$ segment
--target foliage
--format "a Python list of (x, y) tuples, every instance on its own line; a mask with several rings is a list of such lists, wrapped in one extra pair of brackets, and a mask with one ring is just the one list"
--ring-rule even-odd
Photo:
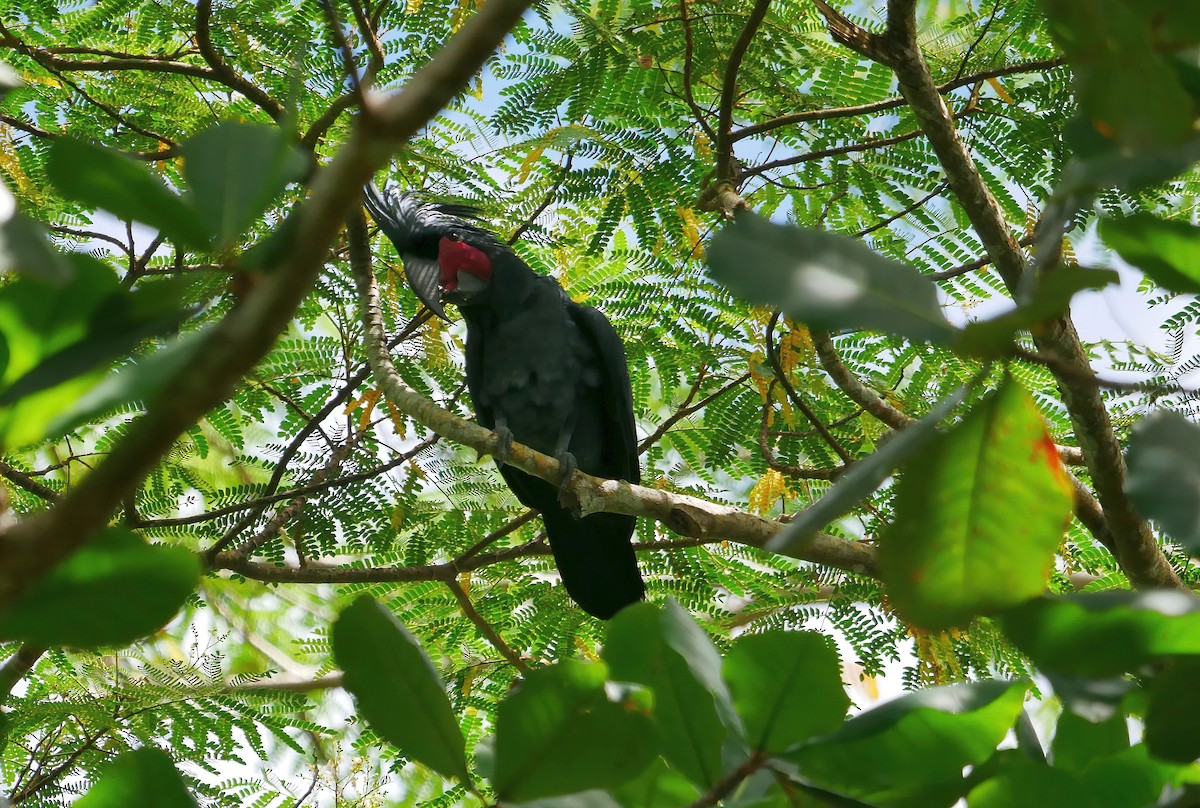
[[(379, 93), (403, 88), (484, 5), (462, 0), (69, 4), (0, 0), (0, 256), (0, 469), (7, 511), (0, 539), (0, 781), (13, 805), (185, 805), (414, 804), (703, 805), (1167, 805), (1194, 797), (1200, 743), (1194, 682), (1200, 656), (1195, 457), (1195, 281), (1199, 13), (1182, 3), (1106, 0), (1095, 14), (1059, 0), (974, 4), (739, 2), (555, 2), (535, 5), (465, 91), (405, 144), (378, 132)], [(383, 395), (369, 374), (349, 240), (316, 244), (307, 214), (323, 199), (345, 216), (359, 192), (326, 181), (336, 158), (375, 165), (395, 149), (390, 175), (435, 197), (473, 205), (529, 264), (608, 316), (626, 341), (648, 490), (725, 505), (772, 536), (757, 543), (722, 527), (681, 538), (656, 519), (639, 519), (639, 555), (650, 599), (601, 625), (567, 600), (538, 531), (489, 466)], [(398, 372), (409, 388), (463, 418), (462, 325), (422, 320), (386, 238), (373, 237), (374, 267)], [(1146, 274), (1138, 291), (1159, 316), (1165, 349), (1109, 339), (1080, 343), (1069, 314), (1072, 296), (1116, 280), (1097, 236)], [(237, 329), (283, 299), (296, 249), (320, 252), (325, 268), (270, 346)], [(205, 390), (222, 403), (171, 431), (138, 428), (187, 405), (179, 390)], [(80, 539), (56, 566), (17, 582), (10, 571), (55, 551), (73, 531)], [(213, 361), (232, 347), (263, 358), (244, 376)], [(869, 703), (885, 671), (913, 692), (879, 706)]]

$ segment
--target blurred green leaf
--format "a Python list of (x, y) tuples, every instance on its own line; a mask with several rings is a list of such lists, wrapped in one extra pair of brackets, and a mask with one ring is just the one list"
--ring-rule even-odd
[(122, 753), (103, 769), (100, 779), (73, 805), (79, 808), (179, 808), (194, 808), (197, 804), (188, 791), (181, 776), (166, 753), (157, 749), (147, 747)]
[(14, 447), (42, 440), (49, 434), (51, 424), (61, 424), (67, 411), (75, 411), (102, 378), (112, 361), (127, 355), (145, 337), (172, 329), (183, 316), (178, 306), (178, 290), (174, 284), (154, 284), (134, 294), (120, 287), (112, 268), (90, 256), (76, 253), (69, 257), (74, 272), (71, 282), (56, 290), (24, 277), (0, 288), (0, 336), (8, 354), (0, 376), (0, 443)]
[(609, 623), (604, 655), (614, 679), (639, 683), (651, 688), (655, 695), (653, 718), (659, 730), (663, 754), (672, 765), (691, 780), (703, 786), (710, 786), (725, 774), (721, 748), (732, 730), (738, 738), (741, 730), (727, 687), (721, 677), (721, 659), (704, 632), (676, 602), (670, 600), (664, 607), (643, 603), (625, 608)]
[(1073, 0), (1042, 0), (1050, 31), (1072, 64), (1080, 115), (1101, 136), (1127, 148), (1148, 149), (1177, 143), (1190, 135), (1196, 111), (1195, 101), (1165, 57), (1165, 52), (1186, 47), (1189, 42), (1164, 38), (1164, 23), (1173, 18), (1175, 31), (1186, 30), (1189, 11), (1156, 2), (1117, 0), (1094, 0), (1085, 14)]
[(1038, 324), (1068, 312), (1071, 298), (1081, 291), (1100, 289), (1119, 282), (1119, 274), (1113, 270), (1069, 267), (1062, 267), (1041, 276), (1031, 298), (1014, 310), (990, 319), (968, 323), (954, 342), (956, 349), (972, 355), (991, 356), (1002, 354), (1011, 344), (1018, 331), (1029, 329)]
[(1011, 808), (1015, 806), (1058, 805), (1082, 808), (1099, 808), (1090, 801), (1077, 777), (1071, 772), (1032, 762), (1027, 757), (1009, 756), (998, 773), (971, 789), (967, 801), (968, 808)]
[(159, 393), (170, 385), (205, 345), (206, 332), (197, 332), (185, 335), (107, 375), (92, 387), (74, 397), (71, 402), (59, 410), (45, 427), (44, 436), (48, 438), (61, 437), (78, 427), (120, 407), (133, 403), (150, 404)]
[(1200, 758), (1200, 695), (1200, 655), (1171, 659), (1162, 670), (1155, 675), (1149, 685), (1149, 702), (1145, 717), (1145, 740), (1150, 753), (1161, 760), (1188, 765)]
[(935, 284), (912, 267), (877, 254), (858, 241), (816, 229), (777, 225), (752, 213), (742, 213), (714, 237), (706, 253), (711, 274), (735, 294), (751, 303), (781, 308), (789, 317), (813, 327), (828, 330), (849, 328), (881, 331), (920, 341), (943, 341), (955, 331), (940, 310)]
[[(131, 292), (120, 288), (97, 303), (84, 335), (77, 341), (42, 359), (38, 364), (8, 386), (0, 396), (0, 407), (10, 405), (24, 397), (49, 388), (127, 355), (144, 339), (164, 334), (175, 329), (186, 315), (180, 308), (179, 294), (181, 290), (177, 284), (156, 284), (149, 288)], [(167, 296), (154, 293), (170, 289), (175, 293)]]
[(1190, 593), (1172, 590), (1114, 591), (1038, 598), (999, 614), (1003, 629), (1010, 640), (1036, 664), (1046, 670), (1093, 677), (1104, 677), (1137, 670), (1142, 666), (1163, 657), (1180, 654), (1200, 654), (1200, 598)]
[(793, 520), (779, 530), (765, 546), (766, 550), (805, 559), (806, 546), (817, 532), (850, 511), (875, 491), (899, 466), (907, 461), (937, 435), (937, 428), (965, 398), (971, 387), (964, 385), (941, 401), (923, 417), (896, 433), (873, 453), (856, 463), (827, 491), (814, 503), (800, 511)]
[(1172, 291), (1187, 293), (1200, 293), (1200, 228), (1184, 222), (1164, 220), (1150, 214), (1142, 213), (1119, 219), (1102, 219), (1099, 224), (1099, 232), (1105, 243), (1117, 251), (1125, 261), (1139, 268), (1161, 286)]
[(680, 773), (666, 764), (662, 757), (657, 757), (638, 777), (627, 780), (610, 791), (623, 808), (684, 808), (691, 805), (700, 795), (699, 789), (689, 780)]
[(986, 761), (1012, 726), (1022, 707), (1027, 686), (1023, 683), (988, 681), (929, 688), (884, 704), (848, 720), (841, 729), (783, 756), (798, 765), (801, 776), (815, 785), (881, 806), (950, 806), (967, 786), (962, 778), (963, 767)]
[(60, 286), (71, 278), (71, 268), (62, 256), (52, 248), (40, 226), (17, 210), (16, 200), (9, 188), (0, 179), (0, 273), (14, 272)]
[(332, 646), (335, 659), (344, 672), (345, 688), (355, 695), (360, 713), (379, 736), (393, 745), (404, 755), (422, 763), (443, 775), (469, 783), (464, 739), (436, 669), (420, 645), (386, 608), (367, 595), (362, 595), (342, 611), (332, 628)]
[(501, 704), (497, 712), (493, 786), (502, 801), (522, 801), (616, 786), (641, 773), (657, 755), (655, 728), (648, 715), (650, 706), (649, 692), (607, 684), (607, 669), (604, 664), (564, 660), (553, 666), (532, 671)]
[(1200, 428), (1179, 413), (1163, 411), (1152, 415), (1136, 425), (1130, 440), (1127, 458), (1128, 472), (1124, 488), (1130, 499), (1144, 516), (1155, 521), (1173, 538), (1177, 540), (1193, 555), (1200, 555)]
[(598, 790), (590, 790), (581, 793), (523, 802), (515, 802), (505, 801), (504, 805), (514, 808), (620, 808), (620, 804), (606, 792)]
[(903, 619), (929, 629), (941, 629), (969, 621), (975, 615), (1021, 602), (1044, 591), (1056, 551), (1070, 521), (1074, 492), (1038, 409), (1026, 391), (1010, 378), (994, 393), (977, 403), (958, 426), (929, 442), (909, 464), (897, 488), (895, 520), (880, 539), (879, 566), (890, 598)]
[(747, 741), (752, 747), (773, 753), (781, 752), (815, 735), (831, 732), (841, 725), (850, 702), (842, 685), (838, 656), (823, 635), (798, 631), (769, 631), (758, 634), (744, 634), (735, 641), (724, 660), (724, 676), (730, 688), (734, 705), (745, 724)]
[(1126, 716), (1120, 712), (1115, 712), (1105, 720), (1092, 722), (1068, 709), (1064, 709), (1058, 719), (1051, 749), (1054, 767), (1080, 773), (1096, 759), (1122, 751), (1130, 746)]
[(130, 530), (115, 527), (104, 529), (37, 582), (0, 618), (0, 639), (17, 639), (45, 646), (67, 646), (83, 648), (126, 645), (152, 633), (171, 620), (199, 583), (200, 565), (195, 555), (180, 546), (148, 545)]
[(184, 172), (192, 201), (211, 232), (215, 235), (218, 248), (223, 249), (235, 243), (287, 185), (300, 179), (309, 165), (303, 155), (287, 141), (285, 133), (278, 127), (225, 122), (208, 128), (190, 138), (183, 146)]
[(88, 207), (107, 210), (118, 218), (142, 222), (162, 232), (168, 238), (192, 250), (205, 250), (210, 240), (194, 209), (181, 197), (169, 189), (143, 164), (113, 150), (67, 137), (54, 139), (49, 147), (46, 170), (48, 177), (57, 190), (65, 196)]
[(25, 84), (17, 72), (6, 62), (0, 61), (0, 100), (1, 102), (10, 90), (17, 89)]

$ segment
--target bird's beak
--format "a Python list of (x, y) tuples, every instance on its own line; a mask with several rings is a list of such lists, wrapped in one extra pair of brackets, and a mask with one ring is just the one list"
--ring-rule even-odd
[(440, 318), (449, 321), (441, 302), (440, 278), (441, 270), (437, 261), (426, 260), (410, 256), (405, 256), (403, 262), (407, 283), (424, 305)]

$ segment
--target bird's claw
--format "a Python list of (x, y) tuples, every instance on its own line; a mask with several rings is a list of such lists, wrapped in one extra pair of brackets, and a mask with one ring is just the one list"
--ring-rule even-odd
[(575, 456), (570, 451), (559, 451), (554, 455), (559, 465), (559, 471), (560, 477), (558, 487), (558, 498), (559, 504), (573, 514), (578, 516), (579, 510), (579, 503), (578, 499), (571, 490), (571, 482), (578, 468)]
[(495, 448), (491, 453), (498, 466), (502, 466), (506, 464), (511, 456), (512, 452), (512, 448), (515, 438), (511, 430), (507, 426), (499, 425), (493, 430)]

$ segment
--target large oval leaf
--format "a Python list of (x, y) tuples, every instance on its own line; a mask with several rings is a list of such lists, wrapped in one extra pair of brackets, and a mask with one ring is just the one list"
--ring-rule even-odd
[(195, 808), (196, 802), (189, 793), (179, 773), (166, 753), (154, 748), (142, 748), (123, 753), (104, 769), (100, 778), (83, 797), (73, 804), (79, 808), (128, 808), (133, 805), (142, 808)]
[(978, 403), (957, 427), (927, 444), (908, 466), (898, 488), (894, 522), (881, 539), (879, 561), (889, 597), (905, 620), (933, 630), (967, 622), (972, 616), (1018, 603), (1045, 591), (1052, 562), (1072, 513), (1073, 491), (1037, 408), (1025, 390), (1009, 378), (995, 393)]
[(906, 696), (864, 713), (846, 722), (840, 730), (786, 755), (798, 765), (802, 776), (819, 786), (876, 804), (951, 805), (966, 787), (961, 775), (964, 766), (978, 764), (990, 757), (1013, 724), (1023, 705), (1026, 684), (993, 681), (931, 688)]
[(1006, 636), (1041, 668), (1049, 671), (1092, 677), (1110, 676), (1133, 671), (1162, 657), (1181, 654), (1200, 654), (1200, 598), (1190, 593), (1172, 590), (1135, 592), (1117, 591), (1039, 598), (1005, 612), (1000, 617)]
[(725, 774), (721, 748), (732, 729), (740, 737), (740, 726), (727, 687), (721, 677), (721, 659), (703, 631), (679, 605), (671, 601), (663, 608), (650, 604), (636, 604), (621, 611), (609, 624), (604, 656), (615, 679), (636, 682), (650, 687), (655, 694), (654, 719), (659, 729), (663, 754), (682, 774), (704, 786), (710, 786)]
[(747, 740), (753, 747), (772, 753), (782, 752), (792, 746), (813, 736), (834, 731), (840, 726), (850, 703), (841, 682), (838, 656), (824, 636), (810, 632), (771, 631), (760, 634), (749, 634), (739, 637), (725, 657), (724, 676), (729, 685), (735, 707), (744, 722)]
[(44, 646), (68, 646), (88, 648), (106, 645), (126, 645), (159, 629), (176, 614), (198, 583), (201, 568), (194, 554), (182, 548), (148, 544), (125, 528), (108, 528), (89, 540), (80, 549), (37, 582), (0, 619), (0, 639), (18, 639)]
[(493, 785), (501, 799), (522, 801), (616, 786), (640, 774), (658, 754), (654, 727), (649, 717), (650, 695), (647, 691), (607, 684), (607, 667), (602, 664), (568, 660), (533, 672), (503, 701), (497, 712)]
[(195, 211), (182, 198), (171, 191), (145, 165), (112, 150), (63, 136), (51, 142), (47, 165), (47, 173), (55, 188), (68, 197), (89, 207), (107, 210), (121, 219), (138, 221), (156, 228), (170, 239), (192, 249), (202, 249), (208, 244), (209, 238)]
[(343, 669), (346, 688), (355, 695), (360, 712), (377, 734), (395, 746), (404, 754), (446, 776), (469, 782), (465, 752), (465, 742), (436, 669), (418, 642), (387, 609), (365, 594), (342, 611), (332, 629), (332, 642), (335, 659)]
[(1192, 555), (1200, 555), (1200, 428), (1179, 413), (1159, 412), (1145, 419), (1137, 425), (1131, 438), (1127, 457), (1128, 467), (1125, 488), (1131, 500), (1143, 515), (1154, 520), (1172, 537), (1178, 540)]
[(823, 330), (871, 329), (922, 341), (947, 339), (954, 331), (940, 309), (935, 284), (914, 268), (874, 252), (859, 241), (820, 230), (780, 225), (749, 212), (741, 214), (714, 237), (707, 252), (710, 273), (738, 296), (754, 304), (779, 307), (793, 319)]

